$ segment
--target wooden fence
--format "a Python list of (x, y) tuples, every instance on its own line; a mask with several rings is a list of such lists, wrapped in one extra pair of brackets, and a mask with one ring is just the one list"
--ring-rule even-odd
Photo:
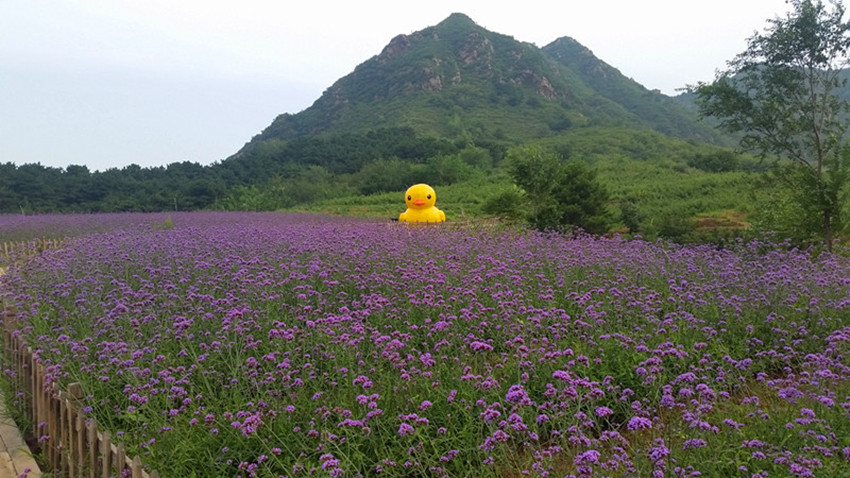
[(50, 249), (56, 248), (64, 242), (62, 239), (51, 239), (41, 238), (28, 241), (10, 242), (3, 242), (0, 248), (0, 258), (5, 258), (8, 260), (22, 259), (32, 257)]
[(55, 477), (79, 478), (108, 478), (114, 476), (121, 477), (128, 473), (133, 478), (159, 478), (158, 472), (144, 472), (139, 456), (129, 458), (122, 444), (114, 444), (109, 432), (98, 430), (95, 420), (82, 414), (80, 399), (85, 395), (79, 383), (71, 383), (66, 390), (62, 390), (54, 383), (47, 385), (43, 364), (34, 358), (32, 348), (25, 343), (19, 335), (14, 334), (15, 311), (7, 309), (2, 311), (4, 352), (8, 367), (15, 371), (15, 392), (22, 392), (27, 399), (24, 408), (25, 416), (29, 417), (35, 429), (25, 430), (41, 440), (41, 448), (44, 452), (47, 466)]

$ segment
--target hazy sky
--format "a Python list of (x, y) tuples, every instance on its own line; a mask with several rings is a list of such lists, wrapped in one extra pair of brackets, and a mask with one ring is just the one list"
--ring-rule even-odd
[(594, 52), (596, 56), (645, 86), (672, 95), (684, 85), (713, 79), (715, 70), (746, 48), (746, 39), (766, 26), (766, 21), (790, 11), (784, 0), (716, 0), (709, 2), (690, 0), (580, 0), (499, 2), (480, 0), (375, 1), (187, 0), (0, 0), (0, 163), (37, 163), (57, 167), (83, 163), (96, 171), (135, 163), (145, 167), (187, 160), (207, 164), (229, 157), (282, 113), (296, 113), (310, 106), (330, 85), (379, 52), (395, 35), (411, 33), (439, 23), (454, 12), (464, 13), (483, 28), (543, 47), (561, 36), (570, 36)]

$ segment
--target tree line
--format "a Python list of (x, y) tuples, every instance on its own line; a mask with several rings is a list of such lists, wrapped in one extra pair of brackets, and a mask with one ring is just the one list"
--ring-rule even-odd
[[(452, 176), (453, 157), (469, 146), (443, 139), (419, 136), (411, 128), (389, 128), (361, 134), (347, 134), (325, 137), (307, 137), (286, 141), (270, 141), (252, 145), (233, 157), (207, 166), (187, 161), (162, 166), (142, 168), (136, 164), (94, 172), (84, 165), (72, 165), (62, 168), (33, 164), (0, 163), (0, 213), (45, 213), (186, 210), (239, 208), (244, 205), (241, 196), (258, 191), (282, 196), (276, 199), (280, 204), (262, 204), (248, 208), (272, 209), (316, 200), (333, 192), (343, 178), (349, 178), (344, 183), (351, 186), (353, 192), (367, 194), (399, 188), (414, 175), (413, 171), (434, 170), (432, 178), (439, 182), (441, 176)], [(490, 151), (477, 148), (478, 156), (468, 158), (471, 168), (492, 162)]]
[(103, 171), (92, 171), (82, 165), (71, 165), (65, 168), (50, 167), (39, 164), (25, 164), (18, 166), (12, 163), (0, 164), (0, 213), (106, 212), (131, 211), (192, 210), (207, 207), (226, 192), (225, 180), (212, 172), (212, 168), (189, 162), (183, 162), (161, 167), (142, 168), (134, 164), (120, 169), (114, 168)]

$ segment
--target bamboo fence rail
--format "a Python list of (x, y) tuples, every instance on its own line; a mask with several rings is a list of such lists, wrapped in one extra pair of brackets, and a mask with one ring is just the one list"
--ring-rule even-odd
[(81, 400), (84, 394), (80, 383), (69, 384), (66, 390), (61, 390), (55, 382), (48, 386), (43, 364), (33, 356), (33, 351), (14, 330), (15, 312), (7, 308), (2, 313), (4, 354), (8, 367), (15, 371), (14, 385), (17, 393), (22, 391), (27, 400), (24, 405), (25, 416), (29, 417), (34, 429), (27, 431), (39, 439), (49, 469), (55, 477), (72, 478), (109, 478), (113, 476), (121, 477), (128, 473), (133, 478), (159, 478), (157, 471), (145, 472), (139, 456), (129, 458), (122, 444), (113, 443), (111, 434), (107, 431), (100, 431), (95, 420), (83, 414)]

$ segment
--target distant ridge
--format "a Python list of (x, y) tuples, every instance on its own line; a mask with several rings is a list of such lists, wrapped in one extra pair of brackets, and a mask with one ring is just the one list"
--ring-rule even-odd
[(674, 137), (697, 140), (704, 142), (721, 144), (728, 141), (723, 139), (715, 130), (702, 124), (695, 124), (696, 117), (692, 110), (682, 107), (681, 101), (667, 96), (656, 90), (649, 90), (637, 82), (624, 76), (620, 71), (594, 56), (593, 52), (570, 37), (561, 37), (543, 48), (544, 52), (568, 69), (578, 75), (581, 80), (592, 87), (597, 94), (620, 105), (652, 129)]

